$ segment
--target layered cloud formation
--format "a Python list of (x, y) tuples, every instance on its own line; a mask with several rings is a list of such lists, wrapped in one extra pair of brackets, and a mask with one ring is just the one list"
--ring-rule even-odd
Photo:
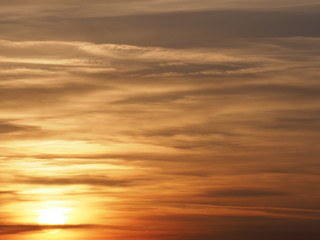
[[(38, 209), (52, 205), (72, 208), (69, 224), (58, 227), (68, 234), (63, 239), (128, 239), (211, 239), (228, 240), (239, 239), (254, 240), (301, 239), (316, 240), (319, 236), (319, 148), (319, 106), (320, 33), (316, 24), (319, 19), (315, 1), (240, 1), (94, 1), (90, 4), (85, 1), (71, 1), (67, 4), (61, 1), (10, 1), (2, 1), (4, 19), (1, 23), (0, 40), (0, 139), (1, 145), (0, 234), (9, 239), (39, 239), (39, 227), (34, 221)], [(267, 6), (269, 11), (256, 10)]]

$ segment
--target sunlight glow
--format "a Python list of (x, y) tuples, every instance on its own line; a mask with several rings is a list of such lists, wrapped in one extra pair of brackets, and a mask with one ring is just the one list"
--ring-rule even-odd
[[(43, 209), (39, 211), (40, 215), (39, 213), (38, 221), (39, 225), (47, 226), (50, 225), (54, 226), (55, 225), (62, 225), (66, 223), (67, 218), (65, 214), (66, 210), (62, 208), (54, 207), (50, 207), (52, 208)], [(46, 232), (52, 233), (56, 233), (60, 231), (60, 229), (50, 229)]]

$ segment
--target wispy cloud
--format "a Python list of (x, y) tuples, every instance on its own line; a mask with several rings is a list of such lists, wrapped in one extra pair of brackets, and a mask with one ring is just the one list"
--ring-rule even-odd
[(206, 196), (221, 197), (261, 197), (276, 196), (280, 196), (287, 195), (287, 193), (283, 192), (265, 189), (257, 189), (251, 188), (243, 189), (235, 188), (237, 189), (232, 189), (214, 190), (206, 193)]
[(35, 127), (31, 126), (21, 125), (12, 123), (9, 121), (0, 121), (0, 134), (7, 133), (15, 132), (26, 131), (31, 131), (36, 129)]
[[(157, 47), (142, 43), (135, 45), (60, 40), (40, 41), (0, 40), (0, 103), (1, 111), (0, 126), (1, 142), (0, 171), (2, 186), (0, 192), (3, 216), (0, 234), (20, 234), (38, 232), (42, 227), (31, 224), (10, 225), (9, 222), (18, 222), (18, 208), (30, 222), (30, 211), (36, 212), (43, 204), (68, 204), (75, 209), (75, 223), (61, 227), (68, 229), (87, 229), (87, 222), (103, 221), (115, 223), (114, 239), (124, 238), (132, 225), (136, 239), (212, 239), (231, 240), (241, 238), (251, 240), (263, 235), (262, 240), (286, 238), (294, 239), (308, 233), (308, 239), (315, 240), (319, 232), (315, 226), (319, 216), (318, 186), (319, 98), (319, 38), (301, 37), (274, 38), (270, 37), (257, 39), (233, 38), (203, 46)], [(101, 235), (110, 237), (107, 227), (96, 231)], [(88, 215), (76, 213), (85, 209)], [(146, 226), (142, 232), (140, 226)]]
[(89, 3), (83, 0), (74, 0), (69, 2), (61, 1), (45, 1), (32, 0), (27, 3), (20, 1), (2, 1), (2, 13), (11, 16), (11, 20), (21, 17), (42, 16), (46, 16), (65, 17), (66, 15), (70, 17), (91, 17), (131, 15), (181, 11), (217, 10), (222, 9), (273, 9), (308, 9), (308, 7), (318, 6), (318, 2), (315, 0), (311, 0), (302, 2), (298, 0), (294, 0), (290, 1), (286, 0), (275, 1), (257, 0), (242, 0), (238, 1), (234, 0), (223, 1), (219, 0), (200, 0), (196, 2), (189, 0), (174, 0), (168, 1), (158, 0), (146, 1), (148, 0), (122, 1), (110, 1), (94, 0)]
[(20, 234), (28, 232), (36, 232), (41, 231), (47, 229), (58, 229), (56, 228), (63, 229), (81, 229), (96, 228), (99, 226), (93, 225), (84, 224), (78, 225), (62, 225), (48, 226), (20, 224), (14, 224), (8, 225), (0, 224), (0, 233), (1, 235), (5, 235)]
[(105, 176), (96, 176), (92, 177), (88, 176), (82, 176), (56, 177), (34, 177), (28, 176), (30, 177), (24, 176), (26, 177), (22, 177), (19, 181), (17, 178), (17, 182), (29, 184), (48, 185), (56, 185), (60, 186), (67, 185), (88, 185), (95, 186), (118, 187), (127, 187), (138, 184), (138, 183), (143, 181), (143, 179), (113, 179), (109, 177)]

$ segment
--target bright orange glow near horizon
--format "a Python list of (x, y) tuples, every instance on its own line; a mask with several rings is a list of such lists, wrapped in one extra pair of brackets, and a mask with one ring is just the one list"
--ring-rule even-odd
[(196, 0), (74, 0), (70, 1), (58, 0), (0, 0), (0, 239), (11, 240), (277, 240), (320, 240), (320, 190), (319, 186), (320, 128), (320, 15), (319, 0)]

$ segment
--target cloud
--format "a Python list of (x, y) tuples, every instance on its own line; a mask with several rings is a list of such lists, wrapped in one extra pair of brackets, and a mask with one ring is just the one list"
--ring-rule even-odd
[[(161, 76), (161, 74), (173, 74), (172, 76), (183, 76), (193, 78), (198, 78), (202, 76), (214, 76), (223, 78), (235, 76), (245, 76), (257, 74), (277, 73), (281, 71), (308, 68), (301, 58), (297, 59), (293, 58), (289, 59), (288, 47), (298, 55), (302, 54), (309, 59), (312, 66), (317, 67), (317, 56), (315, 52), (302, 52), (305, 44), (317, 47), (320, 43), (316, 39), (300, 38), (296, 39), (270, 40), (251, 42), (249, 47), (248, 42), (240, 41), (239, 46), (230, 50), (227, 43), (223, 46), (205, 49), (176, 49), (153, 47), (144, 47), (116, 44), (97, 44), (86, 42), (42, 41), (27, 41), (21, 42), (1, 41), (2, 58), (3, 68), (2, 74), (6, 74), (7, 78), (12, 74), (15, 79), (20, 76), (24, 76), (26, 71), (36, 74), (50, 72), (65, 80), (76, 75), (85, 74), (89, 77), (100, 76), (104, 79), (120, 78), (123, 83), (123, 76), (132, 77), (140, 77)], [(48, 73), (47, 83), (53, 84), (52, 75)], [(251, 54), (245, 54), (248, 52), (263, 51), (263, 55)], [(23, 54), (23, 58), (17, 58), (17, 54)], [(57, 78), (55, 84), (62, 82)], [(44, 79), (43, 74), (38, 77)]]
[(220, 95), (226, 96), (233, 95), (241, 95), (246, 96), (250, 94), (251, 96), (256, 94), (262, 98), (262, 97), (266, 96), (270, 97), (287, 98), (291, 96), (294, 98), (299, 97), (305, 99), (310, 97), (312, 99), (317, 99), (320, 89), (312, 87), (297, 86), (287, 85), (275, 85), (269, 84), (245, 85), (243, 84), (239, 86), (219, 88), (207, 89), (195, 89), (188, 91), (172, 92), (161, 94), (149, 94), (137, 96), (127, 99), (118, 101), (115, 103), (128, 103), (135, 104), (148, 103), (152, 104), (156, 102), (162, 102), (173, 101), (189, 97), (200, 96), (209, 96), (216, 97)]
[(245, 239), (249, 239), (251, 240), (259, 238), (264, 240), (289, 238), (292, 239), (298, 239), (308, 233), (308, 238), (315, 240), (319, 233), (317, 226), (317, 219), (301, 219), (297, 218), (293, 219), (281, 218), (274, 216), (259, 216), (255, 215), (251, 216), (239, 215), (218, 216), (206, 214), (182, 214), (158, 215), (144, 219), (148, 222), (157, 222), (159, 226), (163, 226), (170, 230), (171, 235), (167, 237), (169, 238), (194, 240), (192, 239), (214, 239), (216, 238), (226, 240)]
[[(31, 14), (31, 8), (25, 8), (29, 16), (23, 17), (18, 14), (18, 19), (0, 22), (1, 29), (0, 34), (2, 39), (17, 40), (73, 41), (82, 41), (100, 43), (108, 43), (145, 46), (158, 46), (174, 48), (180, 48), (213, 47), (222, 46), (228, 43), (232, 46), (232, 39), (257, 38), (278, 38), (302, 36), (307, 37), (320, 37), (320, 32), (317, 26), (319, 19), (319, 12), (301, 11), (288, 11), (272, 10), (268, 11), (264, 8), (259, 10), (237, 10), (211, 11), (207, 8), (199, 11), (175, 12), (171, 9), (160, 14), (139, 14), (126, 16), (108, 16), (109, 12), (116, 13), (100, 6), (93, 11), (99, 10), (102, 14), (89, 14), (89, 8), (95, 5), (90, 3), (88, 7), (83, 9), (79, 16), (72, 16), (74, 12), (78, 13), (82, 10), (71, 10), (69, 14), (64, 11), (55, 13), (59, 16), (46, 16), (45, 10), (38, 14)], [(127, 6), (123, 9), (133, 9)], [(9, 18), (13, 18), (9, 13)]]
[(0, 106), (4, 109), (12, 109), (25, 108), (30, 109), (37, 108), (42, 106), (44, 107), (49, 104), (54, 105), (66, 101), (74, 96), (78, 96), (80, 94), (86, 94), (91, 92), (96, 87), (94, 86), (80, 84), (76, 85), (70, 84), (65, 84), (67, 85), (49, 87), (51, 86), (38, 86), (20, 87), (8, 88), (4, 87), (0, 87), (0, 99), (1, 103)]
[[(295, 232), (300, 238), (307, 231), (311, 240), (317, 233), (314, 223), (319, 214), (312, 209), (319, 209), (317, 177), (318, 173), (319, 83), (319, 38), (292, 37), (286, 38), (241, 39), (237, 38), (214, 42), (204, 48), (194, 42), (180, 48), (152, 47), (142, 43), (137, 45), (68, 41), (9, 41), (0, 41), (0, 74), (3, 79), (0, 84), (1, 119), (0, 123), (1, 143), (0, 172), (3, 188), (0, 193), (10, 221), (21, 214), (17, 209), (37, 209), (40, 203), (70, 204), (80, 214), (85, 211), (90, 222), (100, 219), (117, 223), (124, 221), (131, 226), (146, 226), (146, 231), (137, 230), (129, 237), (139, 239), (235, 239), (236, 235), (248, 239), (257, 239), (261, 235), (266, 236), (264, 240), (294, 237), (287, 229), (303, 225)], [(18, 226), (12, 230), (4, 223), (3, 231), (22, 234), (36, 227)], [(120, 233), (114, 239), (128, 237), (123, 235), (129, 229), (119, 229)], [(98, 231), (100, 236), (109, 236), (107, 227)], [(89, 234), (95, 231), (87, 228)]]
[(98, 226), (96, 225), (85, 224), (71, 225), (60, 225), (48, 226), (44, 226), (28, 224), (11, 224), (13, 225), (0, 224), (0, 233), (1, 235), (5, 235), (20, 234), (28, 232), (33, 232), (40, 231), (46, 229), (58, 229), (56, 228), (63, 229), (82, 229), (95, 228)]
[(102, 177), (96, 176), (92, 177), (83, 175), (85, 176), (81, 176), (59, 177), (35, 177), (27, 176), (17, 180), (16, 182), (21, 183), (29, 184), (50, 185), (61, 185), (59, 186), (68, 185), (87, 185), (97, 186), (120, 187), (126, 187), (138, 184), (138, 182), (140, 182), (144, 180), (142, 179), (115, 179), (104, 176)]
[(2, 120), (2, 122), (0, 119), (0, 134), (8, 133), (28, 131), (34, 131), (39, 130), (36, 127), (32, 126), (22, 125), (16, 124), (6, 121)]
[(205, 196), (216, 197), (268, 197), (283, 196), (288, 195), (288, 193), (280, 191), (278, 191), (267, 189), (244, 188), (243, 188), (241, 189), (229, 189), (213, 190), (205, 193)]
[(68, 2), (62, 1), (44, 1), (32, 0), (27, 2), (21, 1), (8, 1), (4, 0), (2, 4), (2, 9), (1, 13), (6, 17), (5, 19), (13, 20), (22, 17), (27, 18), (33, 16), (56, 17), (65, 18), (65, 16), (76, 18), (83, 17), (95, 17), (112, 16), (133, 15), (150, 14), (170, 12), (181, 11), (196, 11), (229, 9), (233, 10), (238, 9), (242, 9), (246, 10), (251, 9), (279, 9), (290, 10), (295, 9), (304, 10), (315, 9), (320, 4), (315, 0), (311, 0), (302, 2), (298, 0), (294, 0), (290, 1), (286, 0), (273, 1), (259, 0), (242, 0), (238, 1), (234, 0), (225, 1), (217, 0), (200, 0), (196, 2), (189, 0), (173, 0), (169, 1), (155, 0), (150, 1), (144, 0), (139, 0), (131, 1), (127, 0), (119, 2), (120, 1), (110, 1), (94, 0), (89, 3), (83, 0), (73, 0)]
[(0, 196), (3, 195), (9, 195), (16, 194), (16, 192), (14, 191), (0, 191)]

